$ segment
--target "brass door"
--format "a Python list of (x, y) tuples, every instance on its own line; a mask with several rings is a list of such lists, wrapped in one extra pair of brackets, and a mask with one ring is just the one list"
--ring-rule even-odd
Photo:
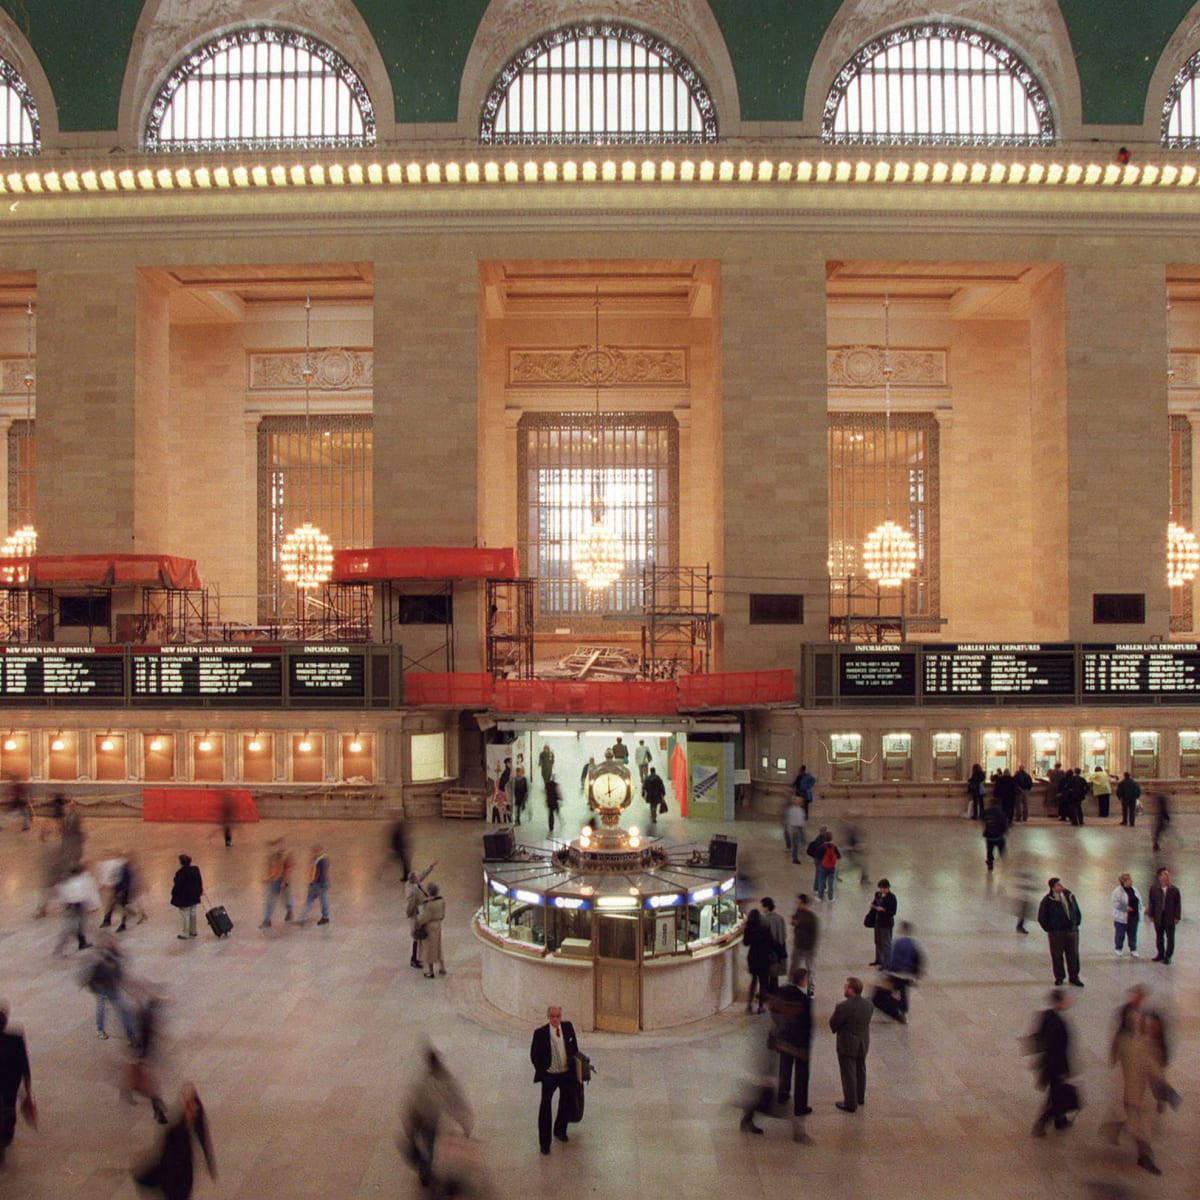
[(637, 913), (596, 913), (596, 955), (594, 971), (594, 1005), (596, 1029), (627, 1033), (639, 1032), (641, 1025), (641, 988), (640, 984), (641, 944), (641, 920)]

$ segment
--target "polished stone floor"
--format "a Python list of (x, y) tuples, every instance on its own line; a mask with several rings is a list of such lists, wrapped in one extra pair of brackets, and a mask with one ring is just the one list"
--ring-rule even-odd
[[(158, 985), (168, 997), (165, 1075), (173, 1095), (182, 1079), (194, 1080), (211, 1114), (220, 1178), (200, 1177), (197, 1196), (318, 1198), (418, 1195), (420, 1190), (396, 1150), (398, 1108), (423, 1038), (432, 1038), (471, 1097), (482, 1159), (496, 1197), (736, 1197), (740, 1200), (797, 1195), (906, 1197), (1193, 1197), (1200, 1192), (1200, 950), (1189, 915), (1171, 967), (1113, 957), (1108, 898), (1120, 870), (1131, 870), (1144, 896), (1150, 883), (1149, 829), (1034, 822), (1016, 832), (1011, 858), (989, 880), (977, 827), (962, 821), (876, 821), (867, 830), (872, 874), (887, 874), (928, 955), (930, 969), (905, 1028), (880, 1018), (873, 1028), (867, 1106), (851, 1117), (835, 1110), (837, 1066), (827, 1019), (847, 973), (868, 974), (871, 933), (861, 925), (869, 896), (847, 877), (833, 905), (823, 905), (808, 1145), (795, 1145), (786, 1122), (764, 1119), (765, 1137), (741, 1135), (734, 1100), (767, 1025), (738, 1005), (707, 1021), (662, 1035), (580, 1034), (598, 1069), (583, 1122), (547, 1159), (538, 1154), (528, 1028), (520, 1027), (480, 998), (480, 947), (467, 925), (480, 896), (480, 824), (428, 820), (414, 826), (418, 861), (438, 860), (435, 877), (448, 897), (447, 978), (428, 981), (409, 967), (398, 875), (386, 856), (383, 824), (275, 821), (237, 829), (230, 849), (212, 827), (88, 821), (85, 854), (94, 862), (128, 849), (138, 854), (150, 887), (151, 919), (122, 936), (133, 973)], [(128, 1169), (156, 1140), (150, 1111), (118, 1100), (122, 1039), (96, 1040), (90, 996), (79, 987), (80, 957), (54, 957), (58, 920), (33, 920), (40, 847), (34, 834), (0, 830), (0, 992), (29, 1038), (41, 1129), (21, 1127), (0, 1178), (0, 1198), (68, 1200), (135, 1196)], [(1011, 907), (1022, 862), (1040, 881), (1059, 874), (1081, 899), (1084, 990), (1072, 992), (1078, 1081), (1088, 1105), (1071, 1130), (1035, 1142), (1028, 1133), (1039, 1099), (1020, 1043), (1051, 982), (1044, 936), (1015, 934)], [(1147, 981), (1174, 1024), (1173, 1080), (1185, 1103), (1158, 1120), (1155, 1148), (1164, 1176), (1153, 1181), (1135, 1168), (1130, 1144), (1112, 1150), (1096, 1133), (1113, 1086), (1106, 1055), (1112, 1012), (1133, 981)], [(301, 856), (316, 839), (332, 854), (332, 924), (257, 929), (265, 843), (278, 835)], [(212, 897), (227, 906), (237, 926), (231, 939), (178, 941), (168, 885), (180, 850), (193, 855)], [(795, 892), (812, 885), (810, 866), (791, 866), (774, 825), (739, 823), (734, 829), (760, 894), (773, 894), (787, 912)], [(1199, 897), (1196, 818), (1182, 818), (1161, 856), (1174, 868), (1188, 915)], [(705, 840), (713, 828), (675, 818), (665, 831), (672, 840)]]

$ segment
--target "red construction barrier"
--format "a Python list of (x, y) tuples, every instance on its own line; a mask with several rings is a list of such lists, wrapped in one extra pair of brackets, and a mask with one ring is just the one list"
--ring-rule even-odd
[(127, 585), (198, 590), (202, 587), (195, 560), (166, 555), (94, 554), (38, 555), (26, 558), (0, 558), (0, 568), (12, 568), (26, 573), (21, 576), (30, 586), (45, 586), (57, 584), (107, 586)]
[(358, 583), (408, 579), (515, 579), (517, 575), (517, 556), (514, 548), (442, 547), (373, 547), (355, 550), (334, 550), (332, 581), (340, 583)]
[(219, 823), (224, 819), (227, 800), (232, 805), (232, 819), (238, 823), (256, 823), (260, 818), (250, 790), (237, 788), (178, 787), (174, 788), (142, 788), (142, 819), (146, 821)]
[(679, 709), (712, 708), (724, 708), (759, 704), (792, 702), (795, 698), (794, 675), (791, 669), (780, 670), (684, 675), (677, 679)]
[(405, 703), (412, 705), (458, 707), (488, 707), (492, 704), (494, 679), (489, 673), (424, 673), (419, 672), (404, 675)]
[(585, 681), (500, 679), (495, 682), (494, 706), (497, 710), (507, 712), (575, 713), (597, 715), (669, 714), (676, 712), (676, 691), (672, 681)]

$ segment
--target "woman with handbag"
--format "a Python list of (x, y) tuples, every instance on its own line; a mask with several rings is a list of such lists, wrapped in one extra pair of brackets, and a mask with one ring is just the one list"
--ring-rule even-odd
[(889, 963), (893, 932), (898, 904), (895, 896), (891, 893), (889, 879), (883, 878), (878, 881), (876, 892), (863, 924), (874, 929), (875, 958), (870, 965), (886, 969)]

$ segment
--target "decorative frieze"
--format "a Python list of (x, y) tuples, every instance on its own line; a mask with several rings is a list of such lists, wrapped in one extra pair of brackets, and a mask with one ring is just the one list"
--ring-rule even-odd
[(688, 384), (688, 356), (686, 347), (653, 348), (584, 345), (572, 348), (510, 348), (508, 354), (508, 386), (515, 387), (558, 386), (599, 386), (680, 387)]
[[(350, 392), (371, 391), (373, 387), (373, 351), (327, 347), (311, 354), (313, 374), (311, 385), (312, 391), (329, 392)], [(305, 356), (302, 352), (255, 352), (248, 356), (249, 390), (277, 392), (303, 391)]]
[(1168, 371), (1169, 389), (1174, 390), (1193, 390), (1200, 389), (1200, 350), (1170, 351), (1168, 358)]
[[(830, 387), (879, 389), (884, 386), (885, 347), (861, 344), (828, 348), (827, 353), (828, 383)], [(892, 387), (948, 387), (948, 353), (947, 349), (893, 348), (885, 354), (890, 363)]]
[(33, 373), (33, 390), (36, 391), (36, 363), (31, 363), (24, 357), (18, 358), (0, 359), (0, 394), (6, 396), (19, 395), (24, 396), (27, 390), (25, 382), (27, 370)]

